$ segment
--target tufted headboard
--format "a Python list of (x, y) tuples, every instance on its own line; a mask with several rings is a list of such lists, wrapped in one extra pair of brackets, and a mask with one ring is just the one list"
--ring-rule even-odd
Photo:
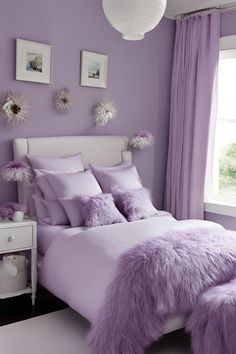
[[(111, 166), (126, 161), (131, 161), (132, 157), (130, 151), (127, 151), (128, 145), (128, 138), (124, 136), (64, 136), (60, 137), (48, 137), (26, 138), (18, 138), (13, 141), (13, 145), (14, 159), (17, 160), (21, 159), (27, 155), (56, 156), (66, 156), (81, 152), (85, 168), (87, 168), (90, 163), (106, 166)], [(28, 204), (27, 203), (29, 191), (27, 192), (25, 187), (18, 183), (18, 198), (20, 203)]]

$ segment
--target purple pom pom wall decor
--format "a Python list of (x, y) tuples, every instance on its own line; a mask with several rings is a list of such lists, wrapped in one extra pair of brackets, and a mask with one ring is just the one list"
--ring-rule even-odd
[(154, 138), (150, 131), (144, 130), (142, 130), (131, 137), (129, 141), (129, 145), (134, 149), (142, 150), (153, 145), (154, 143)]
[(30, 167), (23, 161), (10, 161), (9, 163), (2, 168), (2, 177), (5, 181), (9, 182), (10, 181), (19, 181), (28, 184), (30, 184), (32, 180), (32, 175)]

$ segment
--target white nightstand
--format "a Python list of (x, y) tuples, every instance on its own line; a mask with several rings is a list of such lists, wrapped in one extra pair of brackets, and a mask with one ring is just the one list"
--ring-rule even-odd
[(5, 299), (11, 297), (17, 296), (28, 293), (32, 294), (32, 303), (33, 307), (35, 304), (37, 285), (37, 222), (30, 220), (26, 220), (22, 222), (4, 222), (0, 221), (0, 254), (5, 254), (9, 253), (22, 251), (29, 250), (31, 251), (31, 282), (26, 289), (21, 291), (12, 293), (4, 294), (0, 294), (0, 299)]

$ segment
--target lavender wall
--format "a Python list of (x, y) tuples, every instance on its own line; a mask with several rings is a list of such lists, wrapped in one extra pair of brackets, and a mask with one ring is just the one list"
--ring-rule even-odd
[[(167, 150), (171, 72), (174, 35), (174, 21), (164, 19), (154, 31), (147, 35), (145, 40), (138, 42), (127, 42), (121, 39), (120, 34), (109, 25), (103, 14), (101, 1), (87, 0), (71, 0), (63, 1), (53, 0), (33, 2), (29, 0), (1, 0), (0, 25), (0, 46), (1, 50), (0, 61), (0, 95), (4, 94), (8, 90), (17, 90), (24, 94), (31, 103), (31, 117), (27, 123), (12, 129), (1, 126), (0, 133), (0, 168), (12, 158), (12, 138), (19, 137), (50, 136), (92, 134), (122, 134), (129, 135), (142, 128), (149, 129), (156, 135), (156, 147), (134, 155), (134, 159), (146, 186), (153, 188), (158, 205), (162, 206)], [(19, 38), (51, 44), (55, 46), (54, 55), (54, 76), (52, 85), (18, 82), (14, 80), (15, 52), (15, 38)], [(79, 87), (80, 57), (81, 49), (104, 53), (109, 56), (109, 69), (108, 90)], [(92, 123), (91, 108), (97, 100), (103, 97), (110, 97), (115, 101), (118, 111), (118, 118), (105, 128), (95, 128)], [(56, 89), (66, 85), (73, 91), (75, 103), (70, 113), (61, 116), (55, 112), (52, 103), (52, 98)], [(0, 201), (16, 200), (16, 186), (0, 181)]]
[[(236, 11), (231, 12), (223, 13), (222, 12), (221, 19), (221, 36), (225, 36), (229, 35), (236, 34)], [(228, 229), (236, 230), (236, 218), (230, 217), (225, 216), (212, 213), (205, 213), (205, 219), (213, 221), (218, 222)]]

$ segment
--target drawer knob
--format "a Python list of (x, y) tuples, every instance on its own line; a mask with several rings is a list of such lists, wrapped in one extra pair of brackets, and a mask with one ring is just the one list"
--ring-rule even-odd
[(8, 242), (12, 242), (15, 238), (14, 236), (9, 236), (8, 238)]

